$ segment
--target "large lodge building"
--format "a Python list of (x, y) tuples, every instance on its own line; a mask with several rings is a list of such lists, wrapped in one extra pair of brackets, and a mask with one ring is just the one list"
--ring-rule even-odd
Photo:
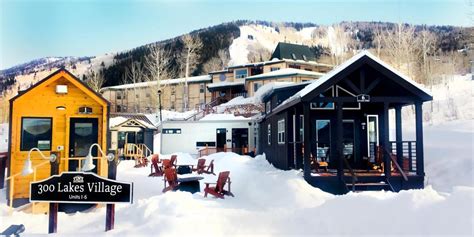
[[(293, 82), (297, 83), (317, 79), (332, 69), (333, 66), (316, 62), (315, 54), (306, 46), (279, 42), (269, 61), (230, 66), (223, 70), (211, 72), (207, 75), (191, 77), (187, 79), (189, 94), (189, 99), (188, 109), (202, 108), (206, 105), (215, 105), (226, 102), (238, 96), (253, 96), (255, 91), (265, 84), (278, 81)], [(160, 87), (156, 82), (145, 82), (107, 87), (101, 90), (102, 95), (111, 102), (111, 112), (154, 113), (159, 107), (158, 89), (161, 89), (161, 105), (163, 110), (184, 111), (184, 102), (185, 78), (174, 79), (161, 80)]]

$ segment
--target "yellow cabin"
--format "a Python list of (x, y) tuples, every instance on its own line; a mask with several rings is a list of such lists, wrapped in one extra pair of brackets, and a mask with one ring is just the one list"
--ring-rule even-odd
[[(83, 161), (81, 157), (85, 157), (89, 151), (89, 147), (94, 143), (98, 143), (105, 152), (108, 147), (107, 136), (109, 108), (109, 102), (91, 89), (67, 70), (59, 69), (27, 90), (20, 93), (10, 100), (10, 123), (8, 177), (13, 180), (8, 180), (7, 200), (12, 200), (12, 205), (16, 207), (27, 203), (29, 199), (29, 186), (30, 182), (44, 179), (50, 176), (50, 164), (36, 150), (30, 154), (33, 167), (37, 172), (25, 176), (21, 175), (29, 150), (35, 147), (39, 149), (45, 156), (49, 156), (51, 152), (59, 152), (60, 156), (59, 172), (70, 171), (78, 171)], [(96, 167), (93, 171), (102, 176), (107, 176), (107, 163), (104, 159), (98, 160), (94, 160)], [(93, 149), (93, 155), (97, 157), (97, 149)]]

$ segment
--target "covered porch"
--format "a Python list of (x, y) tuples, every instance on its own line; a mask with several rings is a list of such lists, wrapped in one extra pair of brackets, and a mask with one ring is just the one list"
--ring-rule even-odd
[[(288, 137), (288, 160), (289, 168), (303, 169), (305, 181), (328, 192), (341, 194), (349, 191), (378, 190), (398, 191), (403, 189), (424, 188), (423, 120), (422, 103), (433, 98), (415, 83), (403, 76), (387, 65), (368, 53), (356, 56), (322, 78), (303, 89), (297, 95), (286, 102), (285, 111), (278, 107), (276, 112), (286, 111)], [(402, 107), (414, 107), (416, 140), (403, 140), (402, 127)], [(389, 126), (389, 110), (394, 110), (395, 118), (394, 127)], [(390, 131), (395, 131), (392, 135), (390, 140)]]

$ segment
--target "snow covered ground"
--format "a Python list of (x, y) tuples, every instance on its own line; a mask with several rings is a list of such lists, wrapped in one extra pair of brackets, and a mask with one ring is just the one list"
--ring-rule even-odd
[[(220, 200), (210, 197), (204, 198), (203, 193), (171, 192), (162, 195), (163, 181), (158, 177), (147, 177), (150, 168), (133, 168), (133, 162), (127, 161), (121, 162), (118, 167), (118, 180), (134, 182), (134, 203), (130, 205), (121, 204), (116, 207), (115, 230), (109, 233), (119, 235), (204, 236), (246, 236), (250, 235), (269, 236), (313, 236), (318, 234), (329, 235), (429, 235), (471, 235), (473, 231), (473, 208), (474, 192), (472, 154), (473, 120), (450, 122), (425, 128), (426, 170), (429, 186), (422, 190), (403, 191), (399, 193), (383, 192), (350, 193), (342, 196), (331, 195), (309, 185), (303, 180), (301, 171), (281, 171), (270, 165), (263, 156), (252, 158), (231, 153), (221, 153), (210, 155), (206, 160), (215, 159), (216, 172), (227, 170), (231, 171), (232, 191), (236, 196)], [(69, 215), (60, 213), (58, 232), (65, 235), (104, 235), (105, 207), (88, 212)], [(0, 229), (4, 229), (12, 224), (24, 223), (28, 234), (45, 234), (47, 229), (47, 216), (15, 212), (9, 217), (5, 199), (5, 190), (0, 191)], [(197, 162), (190, 155), (179, 153), (178, 163), (187, 164)], [(205, 179), (201, 181), (201, 190), (206, 181), (216, 181), (216, 176), (204, 175)]]

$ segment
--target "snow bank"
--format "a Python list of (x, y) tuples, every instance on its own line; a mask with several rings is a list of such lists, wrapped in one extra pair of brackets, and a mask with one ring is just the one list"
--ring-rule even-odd
[[(222, 200), (211, 197), (204, 198), (202, 193), (191, 194), (179, 191), (162, 194), (163, 182), (161, 177), (147, 177), (150, 168), (133, 168), (134, 161), (124, 161), (119, 164), (118, 180), (134, 181), (134, 203), (130, 205), (116, 205), (115, 229), (108, 234), (117, 235), (198, 236), (257, 236), (280, 236), (297, 235), (314, 236), (319, 234), (328, 235), (384, 235), (388, 232), (392, 235), (470, 235), (472, 231), (474, 187), (455, 187), (451, 194), (437, 192), (431, 186), (421, 190), (403, 191), (399, 193), (380, 192), (351, 193), (341, 196), (331, 195), (311, 186), (304, 181), (301, 171), (286, 171), (278, 170), (268, 163), (263, 155), (253, 158), (232, 153), (217, 153), (205, 157), (209, 163), (214, 158), (216, 172), (229, 170), (232, 181), (232, 192), (236, 195)], [(59, 235), (104, 235), (105, 208), (101, 207), (86, 213), (79, 213), (71, 215), (59, 214)], [(12, 216), (7, 216), (7, 208), (5, 202), (5, 190), (0, 192), (0, 229), (4, 229), (11, 224), (24, 223), (28, 234), (46, 234), (47, 215), (33, 215), (15, 211)], [(187, 154), (178, 153), (178, 164), (192, 164), (198, 161)], [(201, 185), (202, 190), (206, 181), (214, 182), (217, 176), (205, 175)], [(162, 155), (164, 159), (170, 155)]]
[[(189, 117), (195, 113), (197, 112), (194, 110), (192, 110), (184, 112), (170, 111), (166, 110), (162, 110), (162, 117), (163, 121), (174, 120), (184, 120), (184, 119)], [(160, 122), (159, 121), (160, 117), (159, 112), (158, 113), (150, 114), (145, 114), (150, 121), (154, 123), (153, 124), (154, 126), (158, 126)]]

